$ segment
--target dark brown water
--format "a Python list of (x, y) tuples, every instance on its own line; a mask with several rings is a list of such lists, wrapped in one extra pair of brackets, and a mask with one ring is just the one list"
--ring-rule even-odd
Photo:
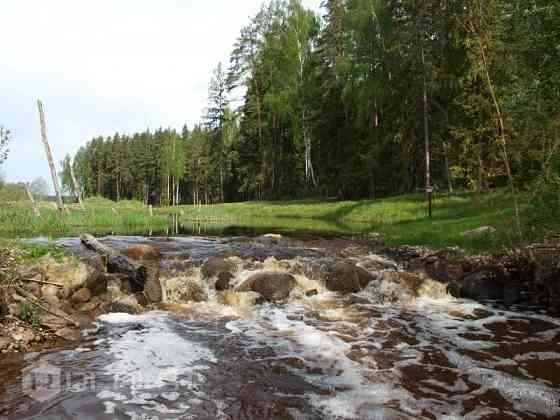
[[(244, 298), (229, 296), (226, 300), (210, 294), (208, 302), (180, 306), (175, 313), (153, 312), (138, 316), (115, 314), (100, 317), (95, 328), (86, 332), (79, 346), (23, 356), (1, 356), (0, 415), (10, 418), (227, 419), (308, 419), (339, 418), (364, 419), (527, 419), (560, 418), (560, 321), (534, 308), (507, 307), (451, 299), (435, 285), (426, 288), (419, 299), (411, 299), (404, 291), (382, 282), (359, 294), (343, 297), (326, 291), (314, 281), (297, 275), (299, 285), (286, 303), (254, 306)], [(284, 270), (324, 258), (322, 250), (280, 247), (263, 247), (277, 258), (268, 258), (256, 268), (239, 261), (239, 279), (261, 268)], [(163, 250), (169, 254), (188, 251), (196, 261), (232, 246), (248, 252), (251, 244), (204, 238), (185, 238), (167, 243)], [(313, 286), (319, 289), (320, 294), (307, 298), (303, 291)], [(189, 281), (200, 281), (196, 268), (189, 273)], [(126, 239), (111, 238), (112, 244), (124, 246)]]

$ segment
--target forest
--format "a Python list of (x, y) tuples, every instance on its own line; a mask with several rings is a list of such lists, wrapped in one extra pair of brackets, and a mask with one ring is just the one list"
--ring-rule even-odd
[(208, 99), (199, 124), (179, 130), (168, 128), (93, 138), (73, 156), (67, 156), (63, 162), (62, 183), (71, 192), (73, 171), (84, 196), (102, 196), (113, 200), (134, 199), (161, 205), (200, 204), (254, 200), (294, 199), (312, 197), (348, 199), (372, 198), (422, 191), (482, 190), (500, 187), (517, 191), (536, 189), (556, 192), (560, 191), (560, 3), (548, 0), (325, 0), (321, 17), (303, 7), (299, 0), (270, 1), (241, 29), (228, 64), (218, 64), (210, 79)]

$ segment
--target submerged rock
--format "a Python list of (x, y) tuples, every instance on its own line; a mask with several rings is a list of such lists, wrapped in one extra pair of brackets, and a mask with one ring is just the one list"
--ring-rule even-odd
[(369, 283), (374, 280), (374, 276), (364, 269), (355, 265), (352, 263), (344, 261), (345, 262), (338, 262), (327, 268), (324, 280), (326, 288), (331, 291), (343, 293), (356, 293), (366, 288)]
[(317, 289), (313, 289), (305, 292), (305, 296), (308, 297), (312, 297), (318, 295), (319, 293)]
[(235, 290), (239, 292), (245, 292), (252, 291), (260, 294), (266, 301), (274, 301), (286, 299), (289, 295), (297, 283), (296, 279), (289, 273), (277, 272), (258, 272), (245, 279)]
[(208, 279), (212, 278), (217, 277), (222, 273), (228, 273), (233, 276), (236, 269), (236, 267), (234, 263), (228, 259), (223, 257), (211, 257), (202, 265), (201, 269), (201, 273), (204, 278)]
[(234, 277), (231, 273), (227, 272), (223, 272), (219, 273), (218, 278), (215, 284), (215, 289), (218, 291), (222, 291), (227, 290), (232, 288), (232, 281)]

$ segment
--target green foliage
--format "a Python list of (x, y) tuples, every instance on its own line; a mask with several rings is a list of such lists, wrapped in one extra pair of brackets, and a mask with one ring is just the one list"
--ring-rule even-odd
[(46, 255), (50, 255), (54, 258), (58, 260), (62, 259), (66, 256), (66, 252), (63, 247), (52, 244), (23, 243), (21, 246), (24, 251), (24, 255), (26, 260), (36, 260)]
[(3, 126), (0, 125), (0, 166), (2, 165), (7, 158), (9, 152), (8, 145), (11, 139), (11, 132)]
[[(524, 209), (526, 223), (541, 216), (550, 221), (554, 211), (555, 182), (546, 165), (557, 151), (560, 131), (560, 4), (546, 0), (515, 2), (500, 0), (447, 1), (324, 0), (322, 19), (303, 6), (300, 0), (266, 2), (242, 30), (232, 51), (228, 70), (219, 65), (210, 78), (207, 106), (203, 113), (203, 123), (178, 132), (172, 128), (93, 138), (72, 160), (79, 184), (86, 197), (101, 196), (115, 201), (134, 200), (155, 205), (215, 203), (325, 197), (352, 200), (359, 200), (415, 193), (424, 188), (427, 169), (425, 154), (430, 151), (431, 180), (437, 192), (460, 190), (482, 191), (507, 187), (522, 195), (530, 188), (535, 191), (533, 203)], [(230, 99), (242, 96), (240, 107), (232, 110)], [(68, 178), (69, 158), (63, 164), (63, 181)], [(424, 123), (424, 93), (427, 106), (427, 128)]]
[(25, 201), (28, 200), (23, 184), (4, 183), (6, 184), (0, 185), (0, 202), (4, 203), (9, 202)]
[(539, 178), (532, 184), (531, 197), (526, 214), (526, 224), (530, 229), (529, 235), (536, 237), (541, 237), (548, 233), (560, 230), (560, 156), (558, 155), (551, 160), (549, 169), (543, 176)]
[(21, 303), (20, 308), (20, 316), (21, 320), (36, 328), (40, 327), (40, 319), (39, 314), (37, 309), (34, 305), (27, 303)]

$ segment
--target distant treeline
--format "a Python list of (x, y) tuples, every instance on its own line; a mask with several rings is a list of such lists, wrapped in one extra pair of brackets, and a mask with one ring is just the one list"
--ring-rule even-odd
[[(93, 139), (72, 159), (76, 175), (85, 196), (100, 195), (113, 199), (133, 198), (155, 203), (203, 203), (257, 199), (299, 198), (313, 196), (359, 198), (416, 191), (432, 185), (439, 189), (505, 187), (524, 188), (536, 179), (558, 175), (558, 153), (560, 137), (560, 3), (554, 0), (325, 0), (322, 18), (303, 8), (299, 0), (273, 1), (264, 7), (241, 31), (227, 69), (217, 66), (210, 84), (208, 104), (201, 125), (179, 132), (170, 129)], [(71, 158), (66, 158), (63, 175), (65, 186), (70, 187), (69, 168)], [(242, 105), (234, 111), (229, 98), (244, 94)]]

